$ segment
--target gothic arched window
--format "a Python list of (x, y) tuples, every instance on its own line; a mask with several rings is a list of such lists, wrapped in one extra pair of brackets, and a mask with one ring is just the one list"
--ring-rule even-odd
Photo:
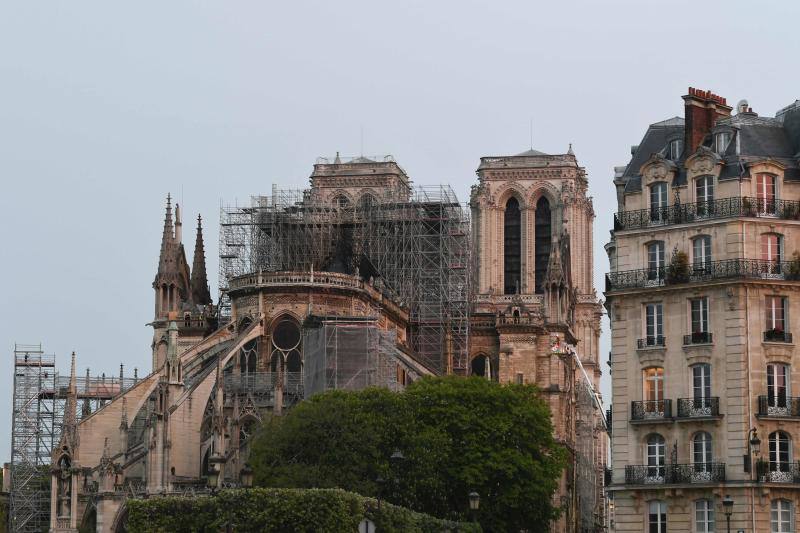
[(535, 216), (535, 293), (544, 293), (543, 288), (550, 254), (552, 230), (551, 223), (551, 210), (550, 203), (546, 197), (542, 196), (537, 202)]
[(504, 294), (513, 294), (517, 293), (521, 282), (521, 213), (518, 200), (512, 196), (506, 203), (504, 217)]

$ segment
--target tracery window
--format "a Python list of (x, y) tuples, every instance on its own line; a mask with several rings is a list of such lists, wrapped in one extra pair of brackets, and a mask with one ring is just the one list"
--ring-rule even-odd
[(551, 208), (549, 200), (543, 196), (537, 201), (535, 215), (535, 293), (544, 293), (544, 283), (547, 273), (547, 269), (549, 261), (552, 237), (552, 231)]
[(513, 196), (507, 201), (504, 214), (504, 294), (516, 294), (520, 288), (521, 280), (521, 213), (518, 200)]

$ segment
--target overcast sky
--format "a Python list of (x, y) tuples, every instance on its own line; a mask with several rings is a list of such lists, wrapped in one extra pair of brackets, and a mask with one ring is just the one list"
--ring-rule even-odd
[[(216, 290), (218, 220), (220, 203), (247, 202), (250, 194), (268, 193), (273, 182), (284, 188), (303, 188), (317, 156), (352, 155), (364, 154), (393, 154), (417, 184), (450, 183), (465, 202), (480, 156), (518, 153), (529, 148), (531, 119), (535, 149), (564, 154), (570, 142), (587, 171), (595, 204), (595, 277), (599, 291), (608, 264), (603, 251), (615, 206), (611, 169), (628, 161), (630, 144), (638, 144), (647, 124), (683, 113), (681, 98), (688, 86), (710, 89), (732, 102), (746, 97), (756, 112), (769, 115), (799, 97), (797, 2), (670, 1), (538, 2), (413, 1), (379, 2), (172, 2), (3, 2), (0, 6), (0, 222), (4, 302), (0, 312), (0, 427), (10, 428), (13, 343), (43, 343), (66, 371), (71, 350), (78, 352), (78, 369), (117, 374), (119, 362), (149, 372), (153, 292), (166, 194), (171, 191), (184, 208), (187, 255), (193, 253), (193, 219), (201, 212), (206, 220), (206, 247), (212, 292)], [(0, 438), (0, 460), (9, 458), (10, 431)], [(601, 359), (606, 360), (609, 345), (606, 325)]]

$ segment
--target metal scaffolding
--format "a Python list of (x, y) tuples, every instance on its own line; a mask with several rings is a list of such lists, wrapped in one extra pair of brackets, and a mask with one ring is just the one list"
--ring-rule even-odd
[(231, 312), (226, 294), (229, 280), (234, 277), (259, 271), (331, 271), (358, 274), (366, 279), (373, 278), (386, 291), (395, 295), (397, 302), (408, 307), (411, 321), (410, 342), (413, 349), (428, 366), (442, 373), (451, 372), (464, 373), (467, 365), (469, 272), (469, 211), (462, 206), (449, 186), (417, 187), (408, 199), (399, 200), (396, 191), (387, 190), (384, 197), (372, 192), (356, 204), (333, 204), (320, 201), (309, 191), (284, 191), (273, 189), (271, 196), (254, 196), (249, 207), (232, 206), (221, 208), (219, 254), (220, 315), (224, 318)]
[(55, 400), (44, 396), (40, 393), (47, 389), (53, 390), (55, 385), (55, 355), (45, 355), (40, 345), (28, 345), (14, 344), (14, 362), (13, 405), (11, 447), (9, 524), (12, 532), (40, 532), (49, 528), (50, 506), (50, 475), (49, 470), (53, 448), (58, 439), (60, 419)]
[[(14, 344), (14, 368), (12, 428), (11, 434), (10, 495), (9, 523), (11, 532), (39, 532), (48, 530), (50, 522), (50, 469), (53, 451), (60, 439), (70, 376), (59, 375), (55, 367), (55, 355), (44, 354), (41, 345)], [(135, 384), (138, 378), (124, 378), (120, 367), (120, 377), (91, 377), (87, 368), (86, 377), (76, 378), (77, 398), (80, 402), (77, 417), (82, 418), (102, 407), (106, 402)]]

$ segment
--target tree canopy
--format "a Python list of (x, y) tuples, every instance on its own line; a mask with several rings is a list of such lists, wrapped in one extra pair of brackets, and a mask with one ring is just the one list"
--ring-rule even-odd
[[(464, 520), (469, 518), (468, 494), (475, 490), (480, 496), (479, 522), (488, 531), (548, 531), (548, 522), (559, 513), (551, 502), (564, 465), (565, 450), (554, 441), (549, 408), (531, 385), (501, 385), (484, 379), (449, 376), (419, 380), (401, 393), (375, 388), (358, 391), (329, 391), (296, 405), (287, 415), (268, 419), (252, 445), (250, 461), (257, 485), (269, 487), (308, 488), (340, 488), (381, 499), (445, 519)], [(404, 457), (390, 459), (396, 450)]]

